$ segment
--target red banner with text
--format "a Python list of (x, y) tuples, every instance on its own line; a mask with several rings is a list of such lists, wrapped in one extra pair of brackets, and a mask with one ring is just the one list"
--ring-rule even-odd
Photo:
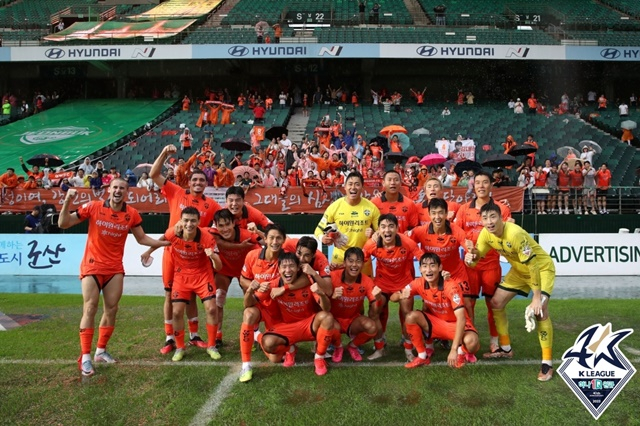
[[(335, 188), (324, 191), (319, 188), (308, 188), (304, 190), (298, 187), (290, 187), (283, 195), (279, 188), (251, 190), (246, 194), (246, 202), (257, 208), (265, 214), (322, 214), (329, 204), (344, 195), (343, 188)], [(60, 211), (66, 193), (58, 188), (50, 190), (25, 190), (17, 188), (13, 190), (5, 190), (0, 201), (0, 212), (25, 213), (31, 211), (35, 206), (46, 203), (56, 205)], [(164, 196), (159, 192), (151, 192), (146, 189), (136, 188), (131, 188), (125, 201), (141, 213), (169, 213), (168, 205)], [(506, 200), (513, 212), (521, 212), (523, 205), (523, 189), (516, 187), (494, 188), (492, 195), (495, 200)], [(107, 190), (78, 189), (78, 193), (72, 202), (72, 210), (87, 202), (94, 200), (105, 200), (108, 196)], [(464, 203), (472, 198), (466, 194), (466, 188), (445, 188), (444, 199)], [(225, 189), (208, 188), (205, 194), (213, 198), (223, 206)], [(379, 195), (382, 188), (365, 187), (364, 196), (370, 199)], [(423, 201), (425, 195), (422, 191), (407, 194), (419, 203)]]

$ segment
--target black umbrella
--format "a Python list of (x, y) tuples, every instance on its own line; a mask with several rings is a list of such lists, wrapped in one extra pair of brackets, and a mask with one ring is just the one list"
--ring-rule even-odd
[(370, 140), (370, 144), (376, 142), (381, 149), (385, 152), (389, 151), (388, 139), (384, 137), (380, 136), (376, 136), (378, 137), (375, 137)]
[(230, 151), (247, 151), (251, 149), (251, 144), (244, 140), (237, 138), (230, 138), (221, 143), (221, 147)]
[(284, 134), (288, 134), (288, 130), (286, 127), (282, 126), (275, 126), (268, 129), (265, 134), (265, 137), (269, 140), (280, 137)]
[(482, 165), (486, 167), (493, 167), (495, 168), (512, 166), (518, 164), (519, 162), (516, 158), (511, 155), (505, 154), (498, 154), (494, 155), (488, 156)]
[(464, 160), (456, 164), (454, 168), (454, 172), (459, 176), (463, 176), (462, 175), (464, 171), (472, 170), (475, 172), (482, 170), (482, 165), (479, 163), (475, 161), (468, 160)]
[(389, 152), (385, 154), (385, 157), (390, 161), (394, 163), (401, 163), (407, 159), (408, 157), (407, 155), (401, 152)]
[(47, 154), (40, 154), (34, 156), (26, 161), (29, 165), (43, 167), (59, 167), (63, 165), (64, 161), (59, 157), (55, 155)]
[(517, 145), (512, 148), (508, 151), (508, 154), (512, 156), (522, 156), (537, 152), (537, 148), (531, 145), (525, 144), (521, 144), (523, 145)]

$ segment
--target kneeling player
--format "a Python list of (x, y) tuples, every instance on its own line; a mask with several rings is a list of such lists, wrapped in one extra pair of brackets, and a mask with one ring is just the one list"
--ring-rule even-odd
[[(253, 293), (261, 287), (254, 280), (247, 291), (255, 294), (254, 302), (267, 305), (275, 303), (283, 321), (276, 324), (261, 335), (260, 343), (265, 352), (276, 357), (269, 357), (273, 362), (284, 358), (283, 366), (288, 367), (295, 365), (295, 343), (305, 341), (316, 341), (316, 352), (314, 362), (316, 375), (323, 375), (327, 373), (327, 365), (324, 357), (329, 344), (333, 343), (337, 345), (340, 337), (339, 332), (334, 325), (334, 319), (330, 312), (330, 302), (327, 296), (317, 284), (297, 290), (291, 290), (273, 300), (270, 293), (264, 292)], [(280, 278), (269, 282), (271, 289), (291, 285), (301, 273), (299, 260), (293, 253), (283, 253), (278, 260)], [(323, 309), (318, 312), (319, 306)]]
[(423, 311), (413, 311), (406, 316), (405, 323), (407, 332), (419, 355), (404, 366), (408, 368), (413, 368), (431, 363), (424, 339), (435, 338), (452, 341), (451, 350), (447, 358), (448, 366), (459, 368), (465, 364), (465, 354), (475, 354), (479, 349), (479, 341), (477, 333), (464, 307), (461, 289), (455, 282), (449, 279), (445, 280), (442, 275), (442, 265), (439, 257), (432, 253), (425, 253), (420, 260), (420, 270), (422, 277), (416, 279), (401, 291), (392, 294), (391, 300), (395, 301), (412, 298), (418, 294), (423, 300)]
[[(352, 339), (346, 347), (353, 361), (361, 361), (362, 357), (357, 348), (375, 337), (377, 330), (375, 321), (369, 317), (362, 315), (365, 297), (369, 302), (369, 311), (371, 316), (373, 310), (377, 309), (376, 299), (381, 292), (381, 288), (374, 286), (373, 279), (361, 273), (364, 263), (364, 252), (359, 248), (353, 247), (346, 250), (344, 257), (344, 269), (334, 270), (331, 274), (333, 289), (331, 307), (331, 313), (339, 325), (341, 333), (346, 334)], [(340, 362), (342, 358), (343, 348), (341, 344), (335, 348), (332, 358), (333, 362)]]
[(181, 214), (182, 232), (177, 234), (174, 228), (170, 228), (165, 234), (165, 239), (171, 243), (172, 249), (171, 253), (175, 267), (171, 298), (173, 309), (173, 323), (176, 345), (176, 350), (173, 356), (172, 361), (179, 361), (183, 359), (185, 351), (184, 334), (184, 312), (194, 293), (201, 299), (206, 313), (208, 340), (207, 352), (212, 359), (216, 360), (221, 358), (215, 343), (216, 334), (218, 326), (217, 309), (215, 302), (216, 293), (212, 265), (217, 271), (222, 265), (219, 256), (214, 253), (215, 241), (213, 236), (198, 226), (200, 218), (198, 210), (193, 207), (186, 207)]

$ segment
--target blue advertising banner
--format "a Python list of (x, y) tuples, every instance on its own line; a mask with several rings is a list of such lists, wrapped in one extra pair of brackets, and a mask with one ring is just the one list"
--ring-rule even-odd
[(86, 242), (87, 234), (56, 235), (52, 234), (1, 234), (0, 239), (0, 275), (79, 275), (79, 266), (83, 255)]

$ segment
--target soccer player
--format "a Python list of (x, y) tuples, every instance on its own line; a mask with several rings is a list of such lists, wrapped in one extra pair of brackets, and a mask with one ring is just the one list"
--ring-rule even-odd
[[(484, 258), (480, 259), (474, 268), (467, 268), (470, 291), (463, 294), (466, 300), (470, 300), (471, 308), (470, 317), (475, 321), (474, 311), (475, 303), (481, 292), (487, 306), (487, 318), (490, 334), (490, 352), (496, 351), (499, 347), (498, 336), (491, 306), (491, 300), (502, 278), (502, 272), (500, 264), (500, 257), (497, 251), (491, 249)], [(491, 197), (493, 182), (492, 176), (488, 172), (480, 171), (475, 176), (474, 185), (475, 199), (462, 205), (458, 211), (455, 222), (465, 233), (466, 239), (476, 244), (479, 235), (483, 228), (480, 211), (481, 207), (489, 203), (494, 203), (500, 208), (502, 221), (512, 221), (510, 210), (507, 206)], [(464, 251), (468, 250), (466, 243)]]
[[(264, 214), (254, 207), (244, 203), (245, 195), (244, 190), (240, 187), (233, 186), (228, 188), (225, 195), (226, 201), (226, 206), (233, 215), (235, 219), (236, 224), (241, 228), (252, 230), (257, 226), (264, 230), (272, 221), (267, 218)], [(222, 250), (225, 246), (221, 246)]]
[[(216, 201), (205, 196), (204, 191), (207, 186), (207, 178), (204, 172), (197, 169), (192, 172), (189, 181), (189, 189), (187, 190), (168, 180), (160, 174), (168, 157), (177, 151), (176, 147), (171, 144), (164, 147), (152, 166), (149, 174), (156, 185), (161, 188), (161, 192), (166, 198), (169, 205), (169, 229), (173, 228), (180, 220), (182, 210), (187, 206), (194, 207), (200, 212), (200, 227), (209, 227), (215, 213), (222, 208)], [(165, 292), (164, 313), (165, 344), (159, 352), (166, 355), (176, 349), (173, 325), (173, 309), (171, 299), (171, 290), (173, 282), (174, 266), (172, 262), (171, 247), (166, 247), (163, 256), (162, 275)], [(194, 295), (187, 307), (187, 314), (190, 336), (189, 345), (206, 348), (208, 344), (202, 340), (198, 334), (198, 311)], [(143, 262), (147, 261), (154, 250), (147, 250), (143, 255)]]
[(425, 253), (420, 259), (420, 269), (421, 277), (414, 280), (401, 291), (394, 293), (391, 297), (392, 301), (413, 299), (414, 295), (423, 298), (423, 311), (413, 311), (407, 314), (405, 324), (407, 331), (418, 353), (417, 357), (405, 365), (407, 369), (429, 364), (433, 350), (425, 346), (425, 338), (428, 340), (436, 338), (452, 341), (451, 349), (447, 359), (448, 366), (459, 368), (465, 364), (465, 355), (477, 352), (480, 347), (477, 332), (472, 323), (463, 304), (461, 289), (457, 283), (442, 276), (443, 266), (438, 255), (434, 253)]
[(182, 360), (185, 354), (184, 329), (184, 316), (185, 310), (191, 299), (192, 294), (196, 294), (201, 300), (206, 313), (207, 332), (208, 336), (207, 352), (213, 360), (219, 360), (221, 356), (215, 343), (218, 321), (217, 309), (215, 301), (216, 293), (212, 265), (215, 270), (221, 269), (222, 265), (220, 257), (215, 253), (216, 245), (214, 237), (203, 228), (198, 227), (200, 216), (198, 210), (193, 207), (187, 207), (182, 210), (180, 223), (183, 229), (177, 234), (174, 228), (169, 228), (164, 235), (165, 239), (171, 243), (172, 248), (171, 252), (174, 268), (174, 280), (171, 293), (173, 309), (173, 324), (176, 348), (172, 361), (176, 362)]
[(94, 201), (83, 204), (75, 213), (70, 213), (70, 203), (77, 193), (75, 189), (68, 189), (58, 220), (58, 226), (62, 229), (67, 229), (87, 219), (90, 220), (86, 247), (80, 270), (80, 275), (83, 298), (83, 312), (80, 324), (80, 334), (81, 355), (78, 361), (82, 376), (90, 376), (94, 374), (94, 370), (90, 355), (94, 333), (95, 320), (101, 291), (103, 295), (103, 314), (100, 322), (97, 349), (94, 356), (94, 363), (113, 363), (117, 361), (106, 350), (107, 344), (114, 330), (116, 314), (123, 289), (124, 268), (122, 262), (127, 234), (130, 229), (139, 244), (157, 248), (169, 244), (148, 237), (141, 226), (142, 220), (137, 210), (125, 204), (124, 200), (128, 192), (128, 184), (124, 179), (116, 178), (111, 181), (108, 189), (109, 197), (106, 201)]
[(400, 173), (395, 170), (390, 170), (385, 173), (383, 179), (383, 184), (384, 190), (381, 195), (371, 200), (378, 208), (381, 214), (393, 213), (397, 218), (399, 225), (399, 232), (403, 233), (419, 225), (418, 208), (414, 201), (398, 192), (402, 185), (402, 181)]
[[(362, 357), (357, 348), (375, 337), (377, 330), (375, 321), (369, 317), (362, 315), (365, 299), (369, 300), (369, 310), (372, 315), (377, 308), (376, 302), (381, 291), (379, 287), (375, 286), (371, 278), (361, 273), (364, 262), (364, 253), (360, 248), (352, 247), (345, 252), (344, 259), (344, 268), (331, 271), (332, 290), (331, 295), (331, 312), (340, 327), (340, 333), (348, 335), (351, 340), (346, 347), (352, 359), (357, 362), (362, 361)], [(343, 348), (341, 344), (335, 348), (333, 359), (340, 363), (342, 357)]]
[[(340, 335), (330, 311), (331, 304), (327, 296), (317, 283), (297, 290), (289, 290), (281, 296), (273, 299), (268, 292), (255, 292), (261, 287), (254, 281), (246, 292), (255, 295), (254, 299), (245, 297), (245, 304), (250, 306), (257, 303), (275, 305), (279, 312), (282, 321), (277, 323), (262, 335), (260, 341), (262, 347), (265, 352), (274, 356), (277, 362), (284, 358), (283, 367), (290, 367), (295, 366), (295, 343), (305, 341), (316, 341), (316, 351), (314, 359), (315, 373), (320, 376), (327, 374), (327, 367), (325, 356), (329, 344), (339, 341)], [(268, 283), (271, 288), (290, 286), (296, 278), (303, 276), (298, 258), (293, 253), (283, 253), (278, 260), (279, 277)]]
[(299, 239), (286, 239), (282, 247), (283, 251), (294, 253), (299, 259), (302, 272), (311, 277), (315, 282), (319, 284), (322, 289), (325, 293), (330, 294), (333, 288), (331, 280), (330, 267), (327, 257), (318, 249), (318, 243), (314, 237), (304, 236)]
[[(223, 209), (216, 212), (214, 216), (214, 222), (215, 228), (209, 228), (209, 232), (213, 235), (218, 245), (222, 242), (232, 243), (222, 251), (224, 255), (220, 256), (222, 266), (215, 274), (217, 315), (218, 317), (218, 328), (215, 342), (217, 347), (222, 346), (222, 328), (227, 291), (231, 282), (235, 278), (240, 279), (242, 270), (247, 254), (253, 250), (260, 248), (260, 244), (264, 242), (264, 234), (256, 229), (254, 232), (248, 230), (240, 227), (235, 223), (235, 218), (231, 212), (227, 209)], [(252, 244), (242, 244), (246, 241)]]
[(503, 222), (500, 207), (493, 203), (488, 203), (481, 208), (481, 215), (484, 228), (478, 237), (477, 246), (465, 255), (465, 262), (472, 267), (493, 248), (508, 260), (512, 267), (498, 287), (491, 300), (491, 304), (499, 336), (499, 348), (495, 351), (485, 354), (485, 358), (513, 358), (513, 352), (510, 345), (508, 322), (505, 307), (516, 294), (526, 296), (533, 291), (532, 301), (525, 313), (527, 317), (532, 313), (536, 318), (539, 342), (542, 349), (542, 364), (538, 377), (538, 381), (549, 381), (553, 375), (552, 362), (553, 329), (548, 310), (548, 303), (554, 286), (555, 274), (555, 267), (552, 259), (525, 230), (513, 223)]
[[(337, 265), (342, 264), (345, 250), (351, 247), (358, 247), (362, 248), (367, 240), (377, 228), (380, 213), (377, 207), (370, 201), (362, 197), (364, 178), (359, 172), (353, 172), (346, 178), (345, 187), (346, 195), (332, 203), (326, 210), (315, 231), (315, 236), (321, 239), (321, 243), (334, 246), (331, 263)], [(348, 238), (347, 243), (338, 247), (334, 245), (334, 239), (324, 231), (329, 224), (335, 224), (339, 232)], [(371, 275), (371, 266), (368, 262), (363, 269), (363, 273)]]
[[(424, 183), (425, 197), (425, 201), (418, 207), (419, 221), (419, 225), (426, 225), (430, 220), (430, 216), (428, 207), (429, 201), (433, 198), (444, 198), (444, 188), (441, 181), (437, 178), (430, 178)], [(450, 220), (454, 219), (461, 204), (451, 200), (447, 200), (448, 210), (448, 214), (447, 219)]]
[[(420, 258), (423, 254), (415, 242), (408, 237), (398, 233), (398, 219), (392, 214), (380, 215), (377, 233), (365, 245), (363, 249), (365, 261), (369, 261), (373, 256), (377, 260), (374, 283), (382, 290), (377, 303), (377, 309), (369, 313), (370, 317), (376, 322), (377, 330), (374, 342), (375, 352), (367, 358), (374, 361), (384, 355), (385, 335), (388, 312), (388, 304), (391, 294), (401, 289), (414, 279), (414, 272), (413, 261)], [(407, 302), (400, 304), (399, 315), (404, 337), (404, 317), (413, 307)], [(405, 337), (404, 342), (405, 353), (409, 359), (413, 357), (412, 351), (413, 347), (409, 339)]]

